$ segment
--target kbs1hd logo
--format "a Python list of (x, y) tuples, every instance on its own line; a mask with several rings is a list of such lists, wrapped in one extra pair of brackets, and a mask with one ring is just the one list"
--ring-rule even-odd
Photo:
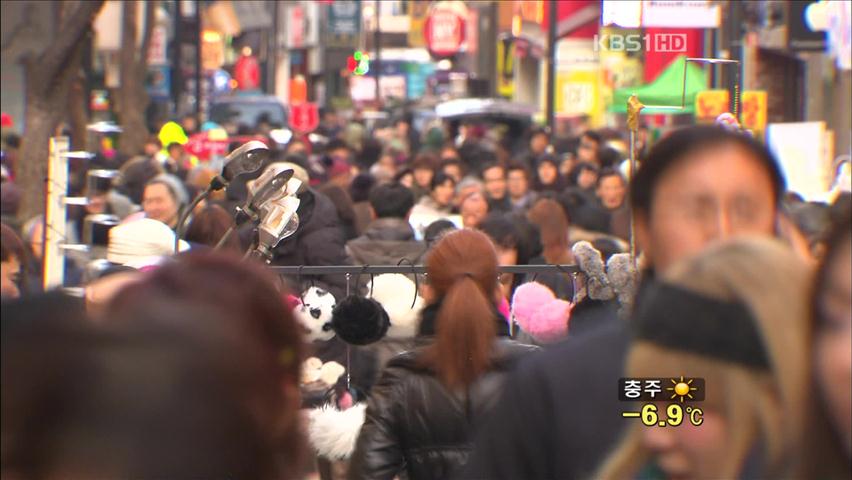
[(618, 34), (606, 34), (594, 36), (594, 51), (602, 51), (647, 52), (670, 53), (685, 53), (687, 50), (687, 34), (656, 33), (658, 34), (647, 34), (643, 35), (635, 34), (624, 35)]
[(347, 67), (350, 72), (357, 76), (364, 76), (369, 70), (369, 57), (367, 54), (360, 51), (356, 51), (347, 58)]

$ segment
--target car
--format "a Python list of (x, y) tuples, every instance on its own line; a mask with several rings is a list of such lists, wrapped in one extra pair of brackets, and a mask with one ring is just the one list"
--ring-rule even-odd
[(214, 122), (225, 127), (230, 135), (252, 132), (256, 132), (261, 123), (268, 123), (271, 128), (285, 128), (288, 124), (287, 108), (276, 96), (268, 95), (234, 95), (215, 99), (210, 106), (209, 119)]

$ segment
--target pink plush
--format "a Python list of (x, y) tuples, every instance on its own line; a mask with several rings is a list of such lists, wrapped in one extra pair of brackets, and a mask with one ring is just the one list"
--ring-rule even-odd
[(552, 291), (542, 284), (531, 282), (518, 287), (513, 297), (512, 312), (515, 319), (521, 328), (537, 340), (546, 343), (558, 340), (566, 335), (571, 311), (573, 304), (563, 300), (556, 299)]

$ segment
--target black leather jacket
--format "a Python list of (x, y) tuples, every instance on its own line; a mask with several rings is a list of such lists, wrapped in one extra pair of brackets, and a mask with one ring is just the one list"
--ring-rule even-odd
[[(507, 339), (495, 340), (491, 368), (464, 392), (450, 392), (437, 378), (434, 371), (420, 362), (424, 346), (392, 358), (372, 391), (365, 418), (350, 465), (349, 479), (390, 479), (405, 470), (410, 480), (451, 478), (465, 464), (472, 446), (473, 435), (479, 424), (493, 408), (499, 397), (507, 374), (522, 356), (538, 349), (532, 346), (520, 344)], [(421, 343), (428, 343), (428, 337), (420, 337)]]

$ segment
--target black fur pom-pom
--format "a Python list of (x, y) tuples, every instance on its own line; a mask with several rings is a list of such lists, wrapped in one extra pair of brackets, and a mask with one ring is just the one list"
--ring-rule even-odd
[(332, 313), (331, 325), (338, 337), (347, 343), (354, 345), (365, 345), (373, 343), (383, 338), (387, 332), (390, 325), (389, 317), (382, 305), (373, 299), (355, 295), (351, 295), (338, 303)]

